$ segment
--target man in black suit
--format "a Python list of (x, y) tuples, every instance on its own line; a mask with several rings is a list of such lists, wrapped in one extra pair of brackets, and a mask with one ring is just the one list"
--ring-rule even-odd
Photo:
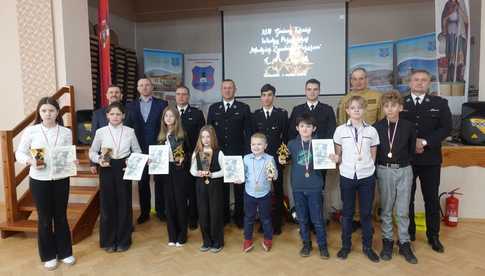
[[(108, 125), (108, 122), (106, 114), (106, 107), (101, 107), (93, 112), (91, 130), (91, 137), (93, 140), (97, 129)], [(114, 102), (121, 102), (122, 98), (122, 93), (121, 88), (115, 85), (110, 85), (106, 92), (106, 96), (108, 100), (108, 105)], [(92, 174), (97, 174), (97, 164), (92, 162), (91, 161), (90, 170)]]
[[(249, 106), (242, 102), (235, 100), (236, 87), (234, 81), (230, 79), (226, 79), (222, 81), (221, 93), (223, 100), (215, 103), (209, 107), (207, 123), (214, 126), (219, 145), (225, 155), (239, 155), (243, 156), (245, 153), (249, 153), (249, 144), (251, 132), (251, 115)], [(234, 221), (239, 228), (243, 227), (244, 212), (243, 211), (243, 198), (244, 184), (233, 184), (234, 192), (235, 205), (233, 217)], [(224, 186), (224, 220), (227, 224), (230, 220), (230, 209), (229, 198), (230, 186), (226, 184)]]
[(419, 178), (425, 204), (426, 224), (427, 228), (426, 233), (428, 241), (433, 250), (440, 253), (444, 252), (444, 248), (439, 239), (440, 223), (440, 213), (439, 192), (441, 165), (442, 161), (441, 144), (444, 139), (449, 136), (452, 128), (452, 121), (450, 109), (446, 99), (428, 94), (431, 81), (431, 75), (426, 70), (415, 70), (411, 73), (409, 85), (411, 94), (404, 98), (404, 106), (400, 116), (404, 119), (410, 121), (415, 125), (417, 137), (416, 144), (416, 154), (412, 163), (414, 176), (409, 210), (410, 218), (409, 232), (411, 240), (415, 240), (416, 227), (414, 219), (414, 200), (416, 188), (416, 178)]
[[(148, 154), (149, 145), (154, 145), (158, 144), (157, 140), (160, 130), (162, 112), (168, 104), (165, 100), (158, 99), (153, 96), (153, 85), (150, 79), (146, 78), (141, 78), (138, 82), (137, 89), (141, 97), (127, 105), (127, 114), (126, 125), (134, 128), (137, 139), (144, 154)], [(149, 183), (150, 179), (147, 166), (144, 171), (141, 179), (138, 184), (139, 192), (139, 197), (141, 213), (137, 220), (137, 224), (141, 224), (150, 219), (150, 205), (151, 195)], [(155, 181), (155, 201), (157, 216), (162, 220), (164, 216), (164, 206), (161, 182)]]
[(320, 82), (315, 79), (310, 79), (306, 82), (305, 87), (306, 103), (294, 107), (290, 116), (290, 122), (288, 134), (288, 140), (294, 139), (297, 135), (296, 126), (296, 119), (304, 113), (309, 113), (314, 117), (317, 123), (314, 139), (333, 139), (333, 134), (336, 127), (336, 118), (332, 107), (326, 104), (319, 102), (318, 98), (320, 91)]
[[(176, 89), (175, 98), (176, 104), (182, 120), (182, 125), (188, 139), (188, 151), (186, 156), (191, 157), (196, 145), (200, 130), (205, 124), (205, 119), (202, 111), (189, 105), (190, 95), (190, 91), (188, 87), (181, 85)], [(189, 229), (196, 229), (198, 216), (196, 197), (195, 179), (187, 169), (187, 176), (189, 187), (187, 187), (188, 200), (189, 224)]]
[[(278, 156), (277, 151), (280, 145), (288, 142), (287, 136), (288, 126), (288, 112), (284, 109), (273, 106), (276, 90), (271, 84), (265, 84), (261, 89), (261, 102), (262, 108), (258, 109), (253, 113), (252, 120), (252, 128), (254, 132), (259, 132), (264, 133), (267, 137), (267, 147), (266, 152), (274, 157), (275, 160), (278, 160)], [(273, 232), (277, 235), (281, 234), (281, 231), (283, 219), (283, 198), (284, 194), (283, 187), (283, 173), (282, 166), (276, 161), (278, 173), (277, 181), (273, 181), (275, 205), (272, 213)]]

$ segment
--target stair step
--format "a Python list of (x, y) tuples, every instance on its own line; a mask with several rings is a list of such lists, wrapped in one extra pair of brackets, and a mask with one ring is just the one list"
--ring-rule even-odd
[(98, 189), (96, 186), (71, 186), (70, 188), (70, 192), (71, 194), (82, 195), (92, 195), (96, 193)]
[(73, 176), (70, 177), (79, 178), (98, 178), (98, 174), (93, 174), (89, 171), (79, 171), (78, 170), (77, 175)]
[(31, 220), (25, 219), (27, 220), (19, 220), (12, 223), (4, 222), (5, 223), (0, 223), (0, 228), (3, 230), (10, 231), (31, 232), (37, 232), (37, 221), (35, 220)]
[[(76, 203), (68, 203), (68, 207), (67, 211), (73, 213), (79, 213), (83, 211), (87, 206), (87, 203), (80, 203), (74, 202)], [(27, 202), (20, 205), (18, 207), (19, 211), (31, 212), (36, 210), (35, 204), (32, 202)]]

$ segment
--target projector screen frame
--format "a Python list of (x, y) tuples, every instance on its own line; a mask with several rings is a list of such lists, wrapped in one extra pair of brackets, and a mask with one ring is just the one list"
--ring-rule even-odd
[[(349, 4), (346, 0), (344, 4), (345, 20), (345, 39), (344, 43), (345, 47), (345, 54), (344, 58), (345, 68), (345, 79), (344, 77), (345, 85), (344, 83), (345, 90), (343, 94), (337, 93), (321, 95), (320, 93), (320, 97), (335, 96), (345, 96), (348, 92), (348, 45), (349, 23), (348, 13), (349, 8)], [(221, 38), (222, 60), (222, 80), (226, 79), (225, 72), (225, 67), (224, 34), (224, 10), (220, 10), (221, 34)], [(276, 96), (279, 98), (298, 98), (305, 97), (304, 91), (302, 94), (280, 95)], [(260, 96), (237, 96), (236, 94), (236, 98), (243, 99), (253, 99), (260, 98)], [(301, 90), (304, 90), (303, 86)], [(237, 82), (236, 85), (237, 88)]]

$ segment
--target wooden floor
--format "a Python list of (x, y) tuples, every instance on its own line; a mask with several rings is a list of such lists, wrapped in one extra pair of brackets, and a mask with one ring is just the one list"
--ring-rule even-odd
[[(227, 227), (225, 233), (226, 247), (218, 254), (208, 252), (203, 253), (198, 250), (201, 243), (201, 236), (198, 230), (189, 232), (189, 241), (184, 248), (172, 248), (167, 246), (166, 224), (152, 218), (149, 222), (141, 226), (136, 226), (131, 249), (123, 253), (107, 253), (100, 249), (98, 243), (98, 226), (92, 236), (74, 246), (74, 253), (78, 261), (76, 265), (69, 267), (62, 265), (54, 272), (46, 272), (39, 260), (35, 235), (20, 234), (0, 241), (0, 275), (121, 275), (289, 275), (420, 275), (436, 276), (455, 275), (485, 275), (485, 222), (461, 222), (457, 228), (442, 227), (442, 241), (445, 246), (445, 254), (435, 253), (425, 242), (425, 233), (418, 233), (418, 240), (414, 243), (415, 251), (419, 261), (418, 265), (411, 265), (405, 262), (401, 256), (395, 254), (391, 261), (374, 264), (367, 260), (361, 253), (360, 238), (360, 230), (353, 237), (354, 248), (346, 261), (337, 260), (336, 254), (340, 246), (340, 226), (334, 223), (330, 225), (328, 232), (329, 250), (332, 257), (328, 260), (321, 260), (315, 248), (311, 257), (303, 258), (298, 255), (300, 244), (297, 226), (292, 224), (285, 225), (283, 234), (274, 238), (274, 249), (268, 253), (263, 251), (260, 245), (262, 234), (255, 234), (257, 245), (250, 253), (242, 254), (241, 247), (243, 238), (242, 231), (232, 226)], [(376, 231), (374, 245), (377, 250), (381, 248), (380, 231)]]

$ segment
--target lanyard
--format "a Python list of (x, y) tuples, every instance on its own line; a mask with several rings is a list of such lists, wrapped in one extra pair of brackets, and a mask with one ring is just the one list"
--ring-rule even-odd
[(358, 129), (352, 126), (352, 127), (355, 131), (355, 133), (354, 135), (354, 131), (350, 131), (353, 139), (352, 139), (357, 152), (358, 152), (358, 160), (361, 161), (362, 159), (362, 147), (363, 139), (361, 139), (360, 144), (360, 148), (358, 144), (358, 139), (359, 133)]
[(390, 158), (392, 158), (392, 150), (393, 144), (395, 140), (395, 135), (397, 131), (398, 123), (399, 119), (398, 121), (396, 121), (392, 136), (392, 138), (391, 139), (390, 126), (390, 122), (388, 119), (388, 132), (389, 148), (389, 152), (387, 156)]
[(309, 146), (307, 151), (305, 154), (305, 151), (303, 139), (301, 139), (301, 141), (302, 149), (304, 153), (305, 171), (305, 177), (309, 178), (308, 177), (310, 176), (309, 173), (310, 154), (311, 146), (311, 140), (309, 140)]
[[(256, 173), (256, 169), (255, 162), (256, 159), (255, 156), (252, 162), (253, 172), (255, 172), (255, 178), (254, 180), (256, 185), (259, 185), (259, 180), (263, 171), (265, 168), (264, 163), (263, 165), (261, 169), (260, 169), (258, 173)], [(261, 158), (263, 158), (262, 156)]]
[(115, 139), (111, 130), (111, 126), (108, 126), (109, 131), (114, 145), (116, 149), (115, 154), (116, 152), (116, 156), (119, 152), (120, 146), (121, 145), (121, 141), (123, 133), (123, 126), (121, 126), (121, 130), (120, 135), (118, 140), (118, 144), (117, 144)]

